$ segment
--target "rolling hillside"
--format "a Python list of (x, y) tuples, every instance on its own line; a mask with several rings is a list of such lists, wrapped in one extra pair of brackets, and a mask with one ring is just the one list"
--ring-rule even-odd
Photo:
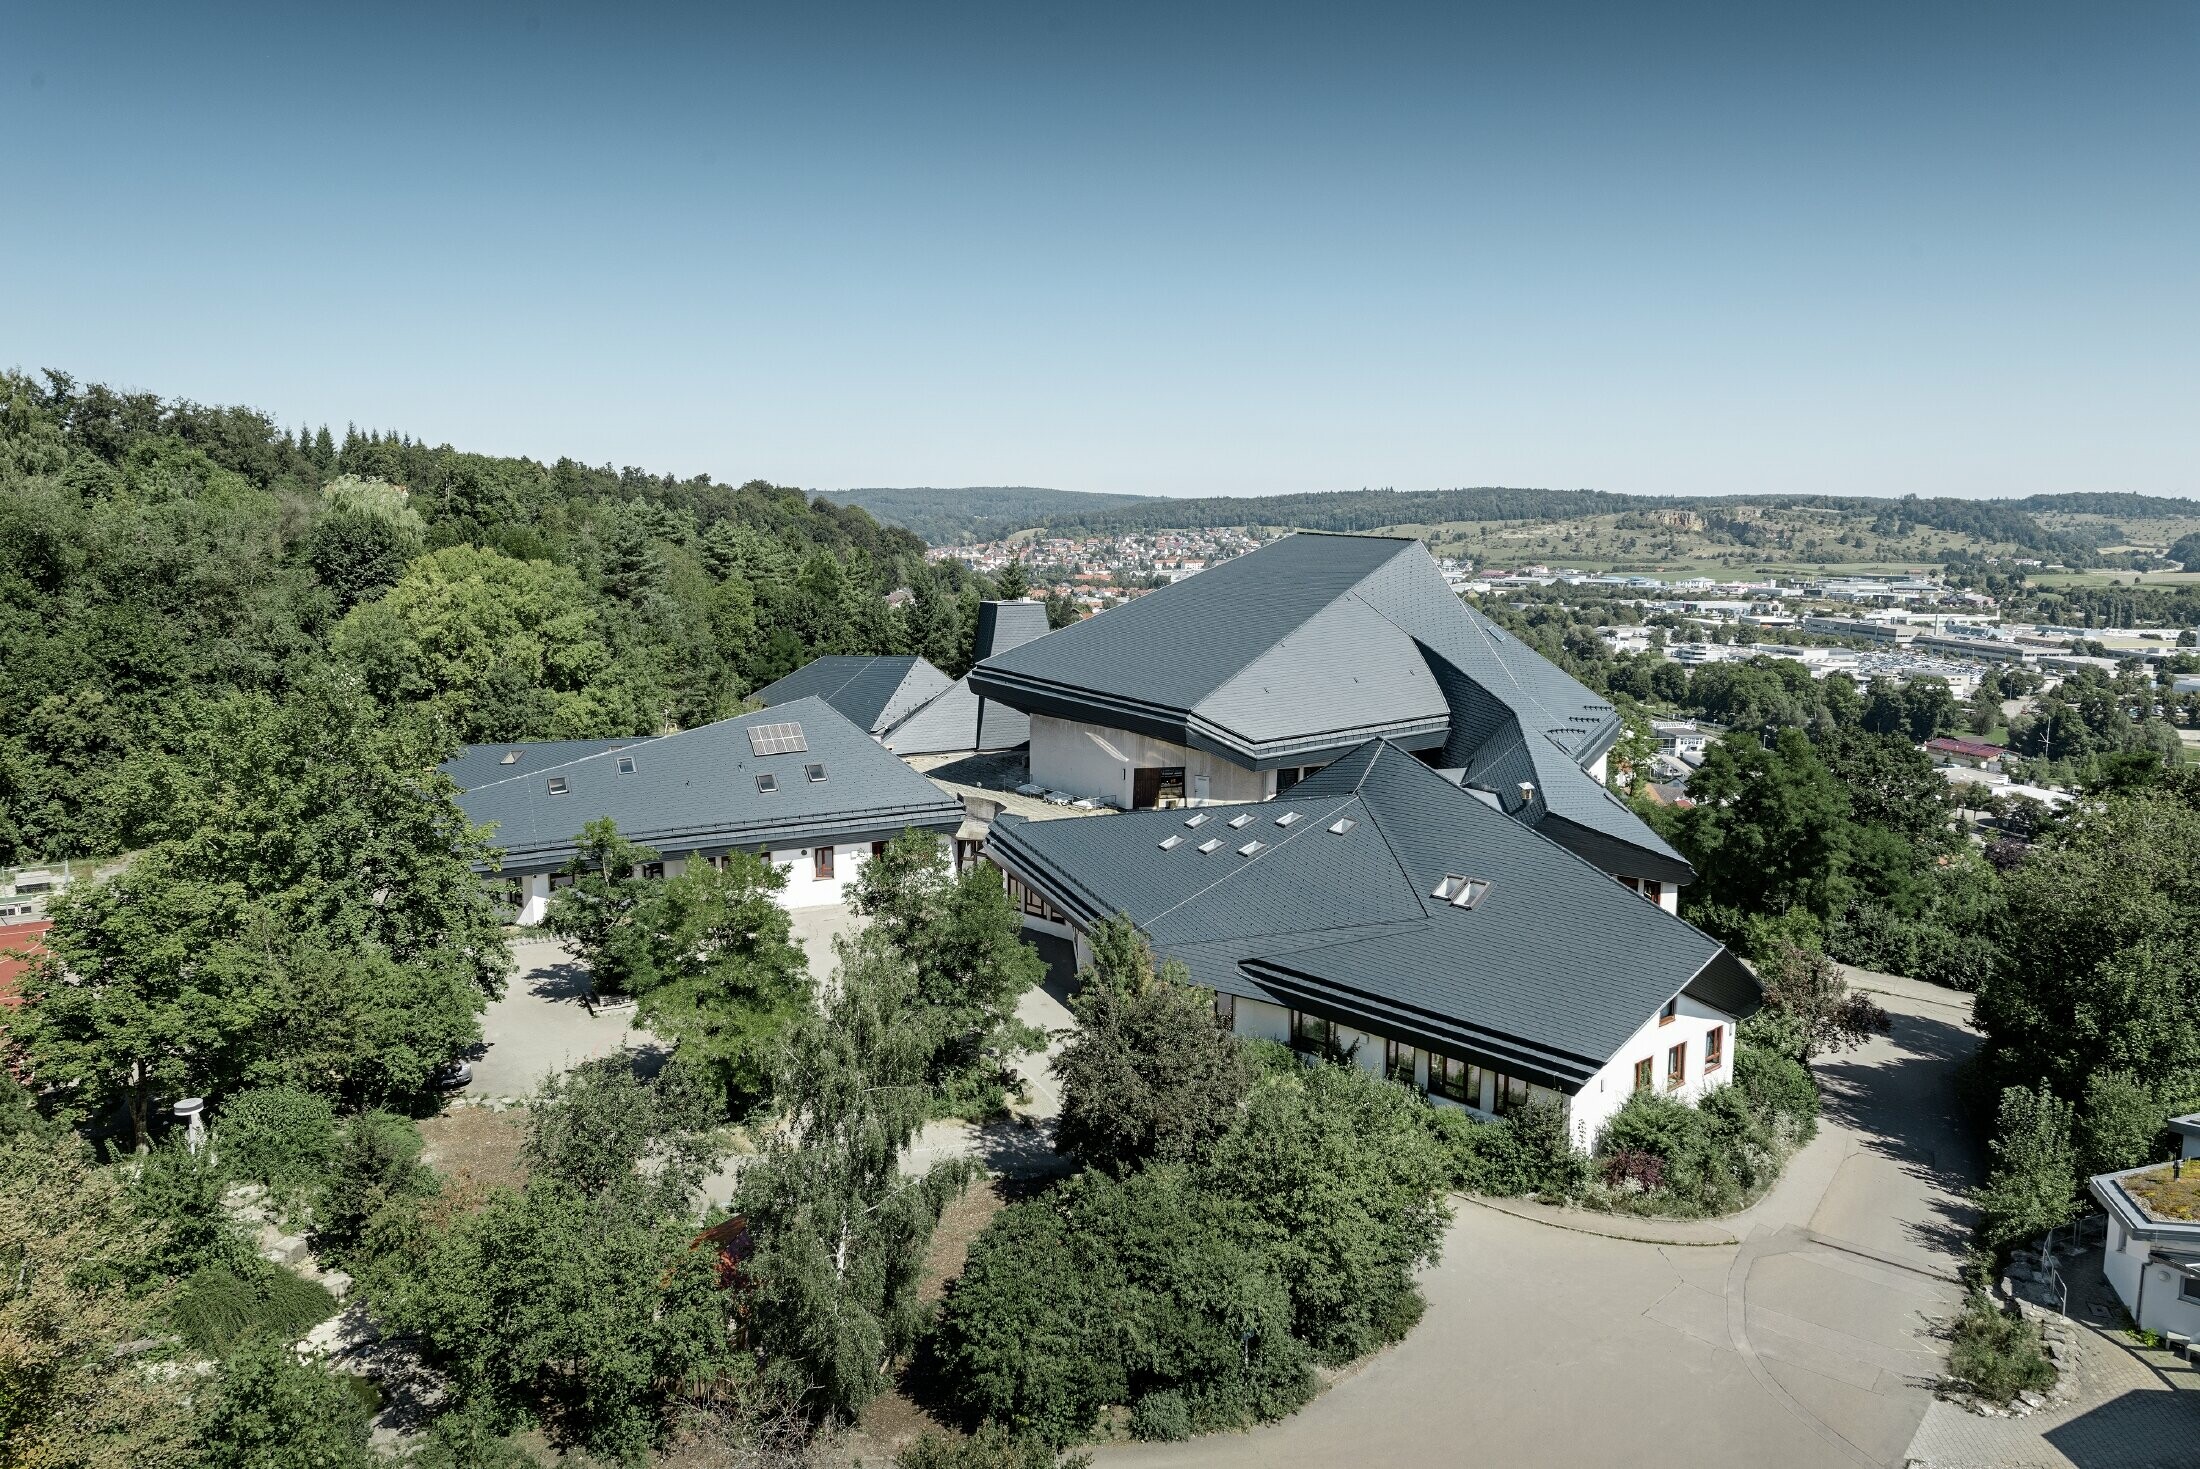
[(865, 488), (818, 492), (817, 497), (837, 504), (860, 506), (881, 522), (909, 529), (933, 546), (994, 539), (1020, 529), (1074, 519), (1144, 503), (1147, 497), (1017, 486), (951, 488)]

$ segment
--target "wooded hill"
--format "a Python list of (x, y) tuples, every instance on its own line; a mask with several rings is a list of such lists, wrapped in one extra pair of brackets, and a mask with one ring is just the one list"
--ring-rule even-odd
[(1018, 486), (953, 488), (865, 488), (820, 492), (816, 498), (839, 506), (859, 506), (884, 524), (906, 528), (931, 545), (963, 544), (997, 539), (1028, 527), (1081, 518), (1146, 502), (1151, 497)]
[[(0, 373), (0, 861), (116, 852), (152, 838), (189, 784), (192, 755), (245, 699), (274, 707), (333, 676), (370, 698), (383, 715), (423, 721), (442, 742), (642, 735), (735, 712), (746, 693), (824, 653), (919, 652), (950, 671), (966, 666), (983, 582), (957, 564), (929, 565), (916, 535), (792, 488), (462, 452), (392, 432), (281, 428), (261, 412)], [(915, 594), (905, 607), (888, 607), (883, 594), (904, 585)]]

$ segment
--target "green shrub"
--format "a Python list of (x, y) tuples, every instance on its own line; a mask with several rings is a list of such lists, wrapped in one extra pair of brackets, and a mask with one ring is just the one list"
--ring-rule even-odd
[(2042, 1084), (2036, 1088), (2007, 1088), (2001, 1096), (1988, 1181), (1977, 1193), (1980, 1239), (1990, 1248), (2005, 1249), (2074, 1219), (2080, 1210), (2073, 1109)]
[(333, 1258), (347, 1262), (369, 1233), (369, 1225), (386, 1209), (401, 1201), (426, 1197), (436, 1190), (435, 1175), (417, 1162), (423, 1146), (417, 1125), (408, 1119), (377, 1110), (350, 1119), (342, 1126), (315, 1210), (315, 1244)]
[(317, 1362), (301, 1362), (275, 1337), (255, 1334), (222, 1364), (200, 1432), (203, 1469), (363, 1469), (375, 1462), (369, 1450), (369, 1412), (341, 1379)]
[(1749, 1043), (1746, 1038), (1736, 1051), (1731, 1089), (1739, 1091), (1755, 1109), (1770, 1115), (1789, 1118), (1796, 1134), (1791, 1141), (1805, 1141), (1814, 1133), (1819, 1107), (1819, 1096), (1816, 1084), (1806, 1065), (1796, 1055)]
[[(896, 1469), (1057, 1469), (1057, 1450), (1034, 1437), (1016, 1435), (996, 1424), (986, 1424), (966, 1438), (933, 1433), (924, 1434), (903, 1448), (894, 1461)], [(1083, 1469), (1091, 1463), (1090, 1455), (1075, 1455), (1060, 1461), (1060, 1469)]]
[(1219, 1142), (1200, 1179), (1205, 1189), (1232, 1205), (1229, 1215), (1238, 1238), (1270, 1260), (1291, 1295), (1294, 1333), (1325, 1361), (1346, 1362), (1394, 1339), (1418, 1314), (1414, 1271), (1437, 1256), (1449, 1215), (1443, 1192), (1448, 1167), (1428, 1129), (1425, 1103), (1406, 1090), (1355, 1065), (1322, 1064), (1263, 1078), (1249, 1096), (1238, 1126)]
[(1986, 1293), (1973, 1289), (1952, 1330), (1948, 1372), (1951, 1380), (1990, 1402), (2005, 1403), (2024, 1390), (2041, 1391), (2053, 1385), (2057, 1374), (2046, 1354), (2039, 1329), (2016, 1313), (2002, 1311)]
[(1182, 1393), (1174, 1389), (1162, 1389), (1142, 1395), (1132, 1407), (1129, 1423), (1131, 1434), (1140, 1440), (1176, 1442), (1192, 1437), (1193, 1425), (1191, 1409)]
[(257, 1261), (250, 1242), (222, 1205), (229, 1177), (210, 1148), (194, 1154), (178, 1139), (156, 1148), (135, 1166), (129, 1189), (132, 1211), (156, 1241), (143, 1263), (155, 1276), (184, 1277), (207, 1265), (226, 1265), (243, 1272)]
[(326, 1097), (288, 1087), (268, 1086), (240, 1091), (220, 1106), (213, 1142), (224, 1166), (239, 1180), (263, 1184), (279, 1200), (294, 1200), (321, 1182), (336, 1149), (336, 1127), (332, 1106)]
[(1512, 1197), (1528, 1192), (1532, 1185), (1517, 1139), (1511, 1127), (1503, 1121), (1483, 1121), (1462, 1110), (1430, 1104), (1421, 1117), (1441, 1153), (1451, 1189), (1495, 1197)]
[(1671, 1096), (1638, 1091), (1607, 1124), (1597, 1143), (1600, 1156), (1634, 1153), (1655, 1156), (1663, 1161), (1661, 1190), (1646, 1197), (1666, 1206), (1669, 1212), (1722, 1213), (1739, 1206), (1745, 1190), (1737, 1166), (1739, 1155), (1751, 1140), (1746, 1105), (1736, 1112), (1734, 1099), (1714, 1115)]
[(2165, 1119), (2173, 1114), (2157, 1091), (2128, 1070), (2108, 1070), (2088, 1077), (2078, 1123), (2079, 1173), (2084, 1176), (2117, 1171), (2141, 1165), (2167, 1155), (2170, 1135)]
[(248, 1335), (263, 1334), (287, 1344), (335, 1313), (338, 1305), (333, 1295), (319, 1283), (261, 1260), (242, 1265), (214, 1264), (197, 1270), (186, 1279), (168, 1310), (169, 1322), (190, 1347), (208, 1356), (223, 1356)]
[(1566, 1109), (1557, 1102), (1537, 1101), (1517, 1108), (1504, 1119), (1513, 1134), (1518, 1160), (1529, 1191), (1553, 1198), (1563, 1198), (1575, 1191), (1588, 1176), (1589, 1162), (1574, 1145)]
[(1157, 1425), (1181, 1413), (1182, 1436), (1278, 1417), (1302, 1404), (1313, 1389), (1305, 1349), (1291, 1334), (1291, 1298), (1260, 1252), (1233, 1239), (1223, 1204), (1198, 1192), (1181, 1169), (1156, 1167), (1120, 1180), (1090, 1172), (1048, 1196), (1003, 1210), (979, 1237), (939, 1319), (928, 1350), (968, 1415), (1059, 1446), (1090, 1434), (1102, 1407), (1173, 1393), (1176, 1406), (1156, 1404)]

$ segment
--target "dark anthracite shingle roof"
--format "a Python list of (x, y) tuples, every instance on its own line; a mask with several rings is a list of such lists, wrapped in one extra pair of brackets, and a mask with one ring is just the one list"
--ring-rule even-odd
[(525, 741), (467, 746), (459, 755), (441, 764), (438, 769), (452, 778), (461, 791), (606, 751), (619, 749), (642, 742), (649, 736), (630, 736), (617, 738), (551, 741)]
[[(1359, 1016), (1387, 1033), (1420, 1036), (1570, 1089), (1595, 1072), (1668, 999), (1686, 987), (1732, 1012), (1754, 1009), (1754, 984), (1718, 943), (1386, 742), (1368, 742), (1272, 802), (1035, 823), (1004, 815), (994, 821), (988, 853), (1049, 893), (1081, 923), (1125, 911), (1165, 957), (1182, 958), (1198, 983), (1232, 993)], [(1471, 911), (1429, 897), (1446, 875), (1486, 879), (1490, 890)], [(1237, 849), (1255, 838), (1267, 846), (1249, 859)], [(1210, 855), (1196, 850), (1209, 837), (1224, 844)], [(1343, 835), (1328, 831), (1341, 818), (1354, 823)], [(1157, 844), (1172, 834), (1184, 839), (1166, 852)]]
[(767, 709), (807, 697), (821, 698), (869, 734), (879, 735), (948, 690), (952, 681), (925, 658), (905, 655), (877, 656), (827, 655), (757, 691), (755, 696)]
[[(887, 838), (909, 827), (952, 832), (963, 816), (958, 803), (821, 700), (809, 698), (476, 787), (463, 793), (458, 804), (476, 824), (495, 824), (491, 841), (504, 851), (507, 871), (562, 865), (587, 821), (608, 815), (624, 835), (670, 856), (732, 847), (785, 846)], [(757, 757), (747, 733), (752, 724), (800, 723), (808, 749)], [(776, 777), (776, 791), (759, 793), (755, 777), (764, 772)], [(809, 781), (807, 765), (823, 764), (825, 780)], [(565, 781), (565, 794), (548, 792), (552, 775)], [(621, 758), (633, 760), (632, 773), (618, 773)]]
[[(1685, 882), (1692, 874), (1685, 861), (1585, 771), (1616, 739), (1622, 725), (1615, 707), (1459, 600), (1418, 539), (1299, 533), (980, 663), (970, 677), (978, 692), (1028, 710), (1149, 734), (1258, 768), (1316, 763), (1369, 738), (1383, 737), (1410, 748), (1442, 748), (1441, 765), (1466, 771), (1465, 783), (1495, 792), (1508, 812), (1588, 854), (1615, 858), (1629, 875)], [(1537, 788), (1524, 808), (1519, 788), (1524, 781)]]

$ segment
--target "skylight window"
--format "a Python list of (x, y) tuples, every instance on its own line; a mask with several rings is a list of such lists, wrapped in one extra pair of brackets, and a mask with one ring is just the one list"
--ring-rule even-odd
[(805, 766), (807, 780), (811, 783), (821, 783), (827, 780), (827, 767), (822, 763), (810, 763)]
[(1356, 824), (1355, 820), (1351, 818), (1341, 818), (1326, 828), (1331, 835), (1344, 835), (1354, 828)]
[(567, 778), (562, 776), (550, 776), (547, 783), (549, 795), (562, 795), (568, 792), (569, 787)]
[(1159, 849), (1165, 851), (1172, 850), (1182, 843), (1183, 839), (1180, 834), (1172, 834), (1158, 843)]
[(509, 765), (517, 763), (521, 757), (521, 752), (517, 750), (510, 750), (500, 758), (500, 765)]
[(1232, 818), (1228, 823), (1229, 827), (1233, 829), (1240, 829), (1249, 824), (1253, 819), (1252, 814), (1246, 813)]
[(1448, 874), (1432, 892), (1431, 896), (1462, 909), (1472, 909), (1489, 890), (1490, 884), (1487, 880)]
[(1300, 819), (1300, 812), (1286, 812), (1276, 818), (1274, 824), (1280, 828), (1288, 828)]
[(773, 793), (778, 789), (776, 775), (769, 773), (761, 773), (755, 776), (756, 789), (760, 793)]
[(1243, 857), (1251, 857), (1256, 855), (1265, 848), (1265, 844), (1257, 839), (1248, 842), (1237, 849), (1239, 855)]
[(806, 737), (799, 722), (761, 724), (750, 726), (746, 731), (754, 754), (760, 757), (768, 755), (807, 751)]
[(1211, 838), (1199, 844), (1196, 850), (1203, 855), (1212, 853), (1222, 847), (1222, 842), (1218, 839)]
[(634, 758), (621, 755), (616, 762), (618, 774), (623, 775), (635, 773), (636, 766)]
[(1188, 828), (1196, 828), (1208, 821), (1207, 813), (1201, 812), (1193, 815), (1186, 819), (1183, 824)]

